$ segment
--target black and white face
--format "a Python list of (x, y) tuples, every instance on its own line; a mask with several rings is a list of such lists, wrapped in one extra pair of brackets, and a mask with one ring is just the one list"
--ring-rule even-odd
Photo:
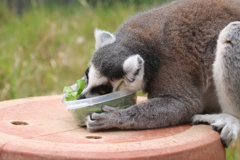
[(103, 75), (92, 65), (87, 69), (85, 73), (85, 77), (87, 84), (87, 85), (80, 96), (79, 99), (88, 98), (97, 96), (117, 91), (130, 91), (135, 92), (144, 88), (145, 83), (143, 79), (144, 75), (144, 69), (143, 60), (139, 55), (135, 55), (130, 57), (126, 60), (125, 61), (123, 65), (124, 76), (122, 78), (118, 79), (110, 79)]
[(106, 77), (102, 76), (94, 67), (95, 66), (92, 66), (88, 68), (85, 73), (85, 80), (87, 84), (85, 88), (79, 98), (80, 99), (89, 98), (105, 94), (111, 93), (113, 91), (113, 87)]
[[(78, 99), (88, 98), (97, 96), (117, 91), (125, 90), (126, 91), (132, 91), (134, 92), (140, 90), (145, 86), (144, 77), (144, 61), (142, 57), (138, 54), (129, 56), (124, 59), (124, 57), (118, 57), (122, 55), (118, 53), (118, 56), (106, 56), (109, 58), (105, 58), (100, 54), (98, 54), (102, 56), (97, 56), (93, 58), (89, 68), (86, 71), (86, 79), (87, 85)], [(96, 28), (95, 32), (95, 36), (96, 42), (95, 46), (97, 51), (101, 52), (103, 47), (107, 48), (107, 44), (111, 51), (110, 44), (114, 43), (116, 39), (114, 35), (106, 31), (103, 31)], [(106, 54), (110, 55), (111, 52), (105, 52), (105, 56)], [(121, 59), (122, 59), (121, 63), (117, 63)], [(117, 62), (113, 63), (112, 61)], [(101, 65), (98, 64), (101, 63)]]

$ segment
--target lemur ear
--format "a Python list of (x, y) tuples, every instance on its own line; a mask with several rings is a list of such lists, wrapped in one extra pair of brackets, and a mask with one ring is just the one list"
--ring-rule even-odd
[(124, 61), (123, 68), (123, 70), (125, 74), (124, 79), (126, 81), (129, 83), (131, 83), (135, 81), (140, 82), (141, 80), (141, 83), (144, 75), (144, 62), (143, 58), (139, 55), (134, 55), (129, 57)]
[(108, 44), (109, 44), (113, 43), (116, 39), (114, 35), (107, 31), (104, 31), (96, 28), (94, 32), (95, 40), (96, 40), (95, 44), (95, 48), (96, 50)]

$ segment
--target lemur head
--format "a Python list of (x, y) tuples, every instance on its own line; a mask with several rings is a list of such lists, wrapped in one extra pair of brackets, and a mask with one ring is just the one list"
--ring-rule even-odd
[(94, 35), (96, 40), (95, 47), (96, 50), (91, 60), (89, 68), (85, 71), (86, 77), (87, 85), (80, 96), (79, 99), (92, 97), (120, 90), (137, 91), (143, 89), (145, 84), (144, 79), (144, 61), (142, 57), (137, 54), (131, 53), (131, 51), (125, 47), (116, 39), (115, 35), (103, 30), (95, 29)]

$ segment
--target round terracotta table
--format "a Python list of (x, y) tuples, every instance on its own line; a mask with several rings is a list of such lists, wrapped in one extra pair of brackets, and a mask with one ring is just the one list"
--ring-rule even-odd
[[(210, 126), (206, 125), (196, 125), (198, 126), (183, 125), (159, 129), (128, 131), (119, 131), (114, 130), (94, 133), (88, 132), (85, 128), (77, 126), (72, 116), (68, 110), (64, 108), (61, 101), (62, 95), (53, 96), (35, 97), (0, 102), (0, 160), (66, 160), (93, 159), (97, 160), (104, 159), (143, 159), (174, 160), (221, 160), (225, 159), (225, 150), (222, 145), (219, 137), (219, 133), (212, 130)], [(138, 102), (145, 100), (138, 96)]]

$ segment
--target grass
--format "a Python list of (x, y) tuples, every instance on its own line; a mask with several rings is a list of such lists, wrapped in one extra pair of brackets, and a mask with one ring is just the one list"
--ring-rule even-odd
[(233, 143), (226, 151), (226, 159), (229, 160), (239, 160), (240, 158), (240, 137), (238, 137), (238, 140)]
[(0, 20), (0, 79), (0, 100), (12, 99), (33, 96), (37, 96), (53, 94), (61, 94), (64, 85), (70, 85), (74, 83), (76, 79), (82, 77), (93, 52), (94, 52), (94, 39), (93, 32), (95, 27), (96, 27), (108, 30), (112, 32), (130, 15), (137, 11), (134, 5), (128, 6), (121, 4), (117, 4), (112, 8), (105, 8), (105, 10), (99, 6), (94, 9), (81, 7), (81, 6), (69, 8), (57, 7), (48, 8), (42, 7), (33, 9), (30, 11), (26, 12), (20, 17), (9, 15), (6, 10), (1, 11), (2, 18)]
[[(43, 6), (26, 11), (22, 16), (15, 16), (8, 12), (4, 5), (0, 4), (0, 92), (0, 101), (26, 97), (47, 95), (62, 94), (63, 86), (73, 84), (77, 79), (81, 78), (94, 51), (94, 39), (93, 32), (95, 27), (114, 32), (121, 23), (131, 15), (154, 4), (161, 3), (161, 1), (153, 0), (145, 4), (134, 5), (133, 3), (123, 4), (116, 1), (111, 7), (99, 3), (96, 7), (78, 5), (65, 7), (59, 6), (55, 6), (47, 7)], [(239, 140), (228, 149), (226, 156), (228, 160), (235, 160), (240, 159), (240, 140)]]

